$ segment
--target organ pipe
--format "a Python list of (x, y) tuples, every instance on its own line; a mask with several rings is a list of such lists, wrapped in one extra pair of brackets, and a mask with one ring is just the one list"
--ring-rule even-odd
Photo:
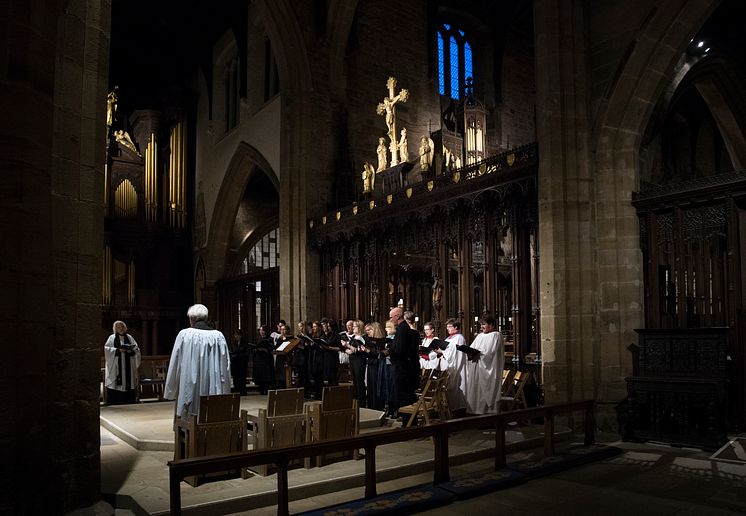
[(110, 246), (105, 246), (103, 256), (103, 261), (102, 294), (102, 303), (105, 305), (111, 305), (112, 289), (112, 255)]
[(117, 188), (115, 192), (115, 216), (119, 218), (136, 218), (137, 214), (137, 194), (132, 184), (128, 179), (124, 179)]
[(135, 305), (135, 265), (134, 261), (130, 261), (128, 269), (128, 280), (127, 297), (129, 305)]
[(169, 219), (171, 226), (178, 228), (184, 228), (186, 219), (185, 206), (185, 135), (184, 124), (180, 122), (171, 129), (170, 144), (171, 151), (170, 160), (169, 189)]
[(145, 152), (145, 194), (146, 216), (146, 221), (153, 222), (157, 220), (157, 211), (158, 207), (157, 196), (157, 143), (155, 134), (151, 132), (151, 137)]

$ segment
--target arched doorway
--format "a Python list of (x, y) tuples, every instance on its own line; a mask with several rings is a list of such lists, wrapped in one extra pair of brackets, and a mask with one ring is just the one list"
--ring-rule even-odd
[(224, 276), (216, 282), (219, 327), (227, 335), (232, 335), (237, 330), (241, 330), (245, 338), (252, 342), (257, 340), (257, 329), (260, 324), (269, 324), (278, 321), (280, 308), (279, 282), (280, 236), (278, 225), (279, 199), (277, 190), (268, 176), (255, 167), (241, 198), (228, 238), (228, 246)]

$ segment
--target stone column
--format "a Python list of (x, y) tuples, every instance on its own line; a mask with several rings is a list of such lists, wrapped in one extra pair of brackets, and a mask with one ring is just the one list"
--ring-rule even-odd
[(539, 178), (538, 182), (540, 261), (540, 295), (544, 386), (547, 403), (595, 397), (596, 351), (594, 347), (598, 333), (595, 310), (598, 288), (596, 266), (592, 164), (590, 153), (588, 51), (585, 39), (585, 2), (578, 0), (536, 0), (534, 4), (534, 25), (536, 42), (537, 128), (539, 147)]
[(280, 297), (281, 317), (291, 324), (309, 316), (309, 310), (317, 311), (319, 306), (319, 256), (307, 246), (308, 214), (320, 194), (309, 179), (328, 173), (328, 169), (311, 169), (311, 163), (320, 168), (325, 166), (321, 158), (325, 153), (328, 141), (320, 136), (329, 132), (326, 122), (314, 115), (312, 105), (325, 101), (325, 97), (317, 96), (309, 100), (309, 91), (324, 91), (324, 84), (312, 84), (312, 74), (303, 32), (308, 25), (300, 22), (303, 15), (296, 12), (299, 4), (284, 0), (260, 0), (256, 4), (274, 48), (281, 85), (281, 115), (282, 133), (279, 195), (280, 203), (279, 225), (280, 239)]
[(62, 4), (15, 0), (0, 10), (0, 27), (13, 29), (0, 32), (0, 88), (0, 143), (0, 218), (4, 243), (0, 255), (0, 277), (5, 305), (0, 311), (6, 332), (0, 378), (5, 409), (4, 424), (0, 426), (2, 473), (0, 477), (0, 511), (4, 514), (51, 514), (91, 505), (99, 499), (100, 479), (99, 396), (100, 358), (102, 354), (100, 291), (103, 238), (103, 168), (105, 160), (105, 123), (109, 49), (110, 1), (71, 0)]

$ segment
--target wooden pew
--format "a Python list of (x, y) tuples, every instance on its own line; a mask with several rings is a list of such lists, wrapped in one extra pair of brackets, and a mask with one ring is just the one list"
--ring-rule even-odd
[[(227, 394), (223, 395), (200, 396), (200, 413), (185, 420), (177, 417), (174, 424), (175, 438), (175, 460), (235, 452), (244, 450), (244, 425), (239, 413), (240, 407), (240, 394)], [(206, 475), (186, 477), (185, 481), (195, 487), (206, 480)], [(211, 475), (222, 479), (231, 474), (238, 475), (239, 471), (215, 473)]]
[[(266, 409), (260, 409), (257, 416), (250, 414), (245, 410), (241, 410), (241, 417), (247, 436), (252, 436), (253, 450), (277, 448), (306, 442), (309, 424), (308, 415), (304, 409), (304, 388), (288, 389), (272, 390), (268, 392), (268, 401)], [(268, 464), (255, 466), (252, 470), (261, 476), (269, 475)], [(246, 468), (242, 473), (243, 478), (248, 478), (251, 474)], [(249, 439), (247, 438), (246, 449), (248, 449)]]
[[(310, 428), (309, 441), (318, 441), (348, 437), (353, 437), (359, 435), (359, 410), (358, 401), (354, 399), (352, 385), (324, 387), (321, 402), (307, 404), (307, 410), (309, 417)], [(317, 466), (322, 466), (325, 458), (322, 454), (315, 457)], [(354, 459), (358, 460), (358, 452), (356, 449), (352, 454)], [(310, 456), (306, 461), (306, 467), (310, 467)]]

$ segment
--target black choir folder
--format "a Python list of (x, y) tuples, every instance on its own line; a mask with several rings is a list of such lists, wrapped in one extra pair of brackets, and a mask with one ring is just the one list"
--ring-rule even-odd
[(322, 338), (312, 337), (302, 334), (297, 337), (303, 342), (305, 346), (310, 347), (317, 347), (321, 349), (329, 349), (329, 342)]
[(428, 346), (420, 346), (418, 351), (422, 354), (427, 354), (438, 349), (441, 350), (445, 350), (447, 346), (447, 342), (443, 341), (439, 339), (435, 338)]
[(481, 354), (479, 350), (470, 347), (466, 345), (458, 345), (457, 348), (458, 351), (464, 352), (469, 360), (474, 361), (478, 360)]

